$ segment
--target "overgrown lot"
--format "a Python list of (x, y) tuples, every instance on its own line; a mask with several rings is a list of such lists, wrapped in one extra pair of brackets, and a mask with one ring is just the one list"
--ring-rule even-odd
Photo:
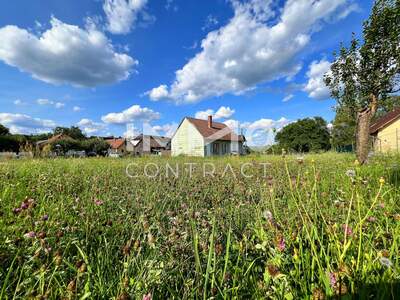
[[(367, 166), (358, 166), (353, 155), (322, 154), (303, 157), (257, 156), (207, 159), (172, 158), (44, 160), (2, 161), (0, 168), (0, 298), (77, 299), (83, 298), (104, 299), (226, 298), (325, 299), (338, 296), (380, 299), (393, 299), (400, 294), (400, 239), (400, 157), (374, 157)], [(159, 165), (160, 175), (154, 178), (143, 177), (144, 167), (148, 162)], [(204, 162), (215, 164), (215, 174), (203, 176), (203, 167), (210, 171), (211, 165)], [(157, 166), (151, 165), (146, 170), (153, 176)], [(130, 162), (130, 174), (138, 177), (126, 176), (126, 168)], [(175, 177), (171, 170), (175, 171), (178, 163), (179, 176)], [(242, 163), (244, 175), (240, 175)]]

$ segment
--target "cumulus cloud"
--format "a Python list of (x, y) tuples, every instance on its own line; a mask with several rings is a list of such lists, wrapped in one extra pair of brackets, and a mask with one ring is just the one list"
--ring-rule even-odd
[(43, 99), (41, 98), (36, 100), (37, 104), (42, 105), (48, 105), (55, 106), (53, 107), (60, 109), (58, 108), (63, 108), (65, 105), (66, 104), (61, 102), (57, 102), (47, 99)]
[(155, 120), (160, 118), (160, 114), (146, 107), (142, 107), (139, 105), (134, 105), (129, 108), (119, 113), (110, 113), (102, 117), (102, 121), (109, 124), (124, 124), (133, 123), (137, 121), (149, 122), (150, 121)]
[(324, 100), (330, 98), (330, 92), (329, 88), (325, 84), (324, 79), (324, 75), (329, 73), (331, 64), (328, 60), (323, 59), (319, 61), (314, 61), (310, 64), (309, 69), (306, 75), (308, 79), (308, 81), (302, 90), (309, 94), (310, 99), (311, 98), (319, 100)]
[[(116, 34), (126, 34), (130, 32), (133, 28), (138, 18), (138, 16), (143, 10), (147, 4), (147, 0), (104, 0), (103, 8), (107, 18), (107, 28), (111, 33)], [(147, 22), (149, 18), (155, 18), (146, 13), (145, 13), (143, 17)]]
[(151, 100), (156, 101), (167, 98), (169, 94), (167, 85), (161, 85), (158, 87), (154, 88), (146, 94), (148, 94)]
[(226, 107), (222, 106), (215, 112), (214, 110), (210, 109), (204, 111), (200, 111), (195, 114), (195, 118), (202, 119), (206, 119), (211, 115), (215, 120), (222, 119), (226, 119), (231, 117), (235, 112), (236, 111), (230, 108), (231, 107)]
[(66, 24), (53, 17), (50, 22), (52, 27), (39, 35), (35, 35), (27, 30), (11, 25), (0, 28), (0, 60), (11, 66), (17, 67), (21, 71), (29, 73), (35, 78), (51, 84), (68, 84), (81, 87), (92, 87), (104, 84), (111, 84), (128, 78), (132, 71), (132, 67), (137, 64), (136, 60), (126, 54), (117, 53), (111, 43), (103, 33), (97, 30), (93, 24), (84, 29), (77, 26)]
[(152, 128), (156, 135), (160, 135), (168, 137), (172, 137), (176, 130), (178, 126), (178, 124), (176, 123), (167, 123), (169, 124), (159, 125), (153, 126)]
[(103, 123), (95, 122), (90, 119), (84, 118), (85, 119), (81, 119), (77, 124), (87, 135), (93, 135), (98, 134), (103, 131), (107, 128), (105, 124)]
[(277, 120), (267, 119), (263, 118), (253, 122), (247, 122), (242, 124), (241, 127), (245, 129), (245, 134), (247, 141), (248, 145), (261, 146), (270, 145), (274, 143), (275, 133), (281, 129), (285, 126), (291, 122), (287, 119), (283, 117)]
[[(301, 64), (298, 59), (298, 55), (308, 44), (313, 33), (320, 27), (321, 23), (347, 5), (348, 0), (288, 0), (284, 6), (281, 15), (277, 17), (272, 7), (273, 0), (251, 0), (244, 3), (237, 1), (233, 1), (234, 15), (227, 25), (209, 33), (203, 40), (201, 44), (202, 50), (181, 69), (177, 71), (175, 81), (168, 87), (162, 85), (163, 96), (179, 103), (187, 103), (199, 101), (205, 98), (231, 93), (239, 94), (255, 87), (261, 83), (282, 78), (292, 78), (301, 68)], [(152, 98), (152, 89), (148, 95)]]
[(45, 119), (35, 118), (28, 115), (22, 114), (4, 113), (0, 113), (0, 124), (1, 124), (9, 128), (12, 134), (34, 134), (48, 132), (52, 130), (56, 125), (55, 121)]

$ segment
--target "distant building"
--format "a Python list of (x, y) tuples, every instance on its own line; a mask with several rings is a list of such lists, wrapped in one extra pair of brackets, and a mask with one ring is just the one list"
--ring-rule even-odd
[(370, 129), (370, 133), (373, 138), (373, 147), (374, 151), (379, 152), (389, 152), (400, 151), (400, 108), (398, 108), (388, 113), (384, 116), (371, 125)]
[(228, 126), (222, 123), (214, 122), (213, 123), (212, 116), (208, 116), (208, 120), (203, 120), (187, 117), (182, 120), (171, 141), (171, 150), (172, 156), (184, 155), (191, 156), (199, 156), (203, 157), (207, 156), (226, 155), (234, 154), (239, 155), (245, 154), (244, 144), (246, 140), (244, 136), (235, 134)]
[(55, 135), (50, 138), (46, 140), (43, 140), (36, 142), (36, 146), (38, 150), (42, 150), (46, 145), (52, 144), (58, 141), (66, 139), (70, 139), (72, 138), (64, 134), (57, 134), (59, 135)]
[(126, 143), (125, 139), (121, 138), (115, 139), (117, 138), (112, 138), (114, 139), (106, 139), (106, 142), (110, 145), (109, 154), (116, 155), (124, 155), (127, 151)]
[(169, 155), (171, 148), (171, 139), (166, 137), (159, 136), (145, 135), (142, 134), (132, 139), (127, 139), (127, 149), (126, 149), (129, 153), (133, 153), (135, 155), (148, 155), (152, 154), (161, 155)]

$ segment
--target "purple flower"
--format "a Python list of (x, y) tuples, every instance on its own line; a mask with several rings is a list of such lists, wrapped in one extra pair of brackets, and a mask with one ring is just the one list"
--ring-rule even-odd
[(330, 282), (331, 287), (334, 287), (336, 285), (337, 281), (337, 279), (335, 273), (331, 272), (328, 273), (328, 274)]
[(47, 221), (49, 217), (46, 213), (42, 218), (42, 221)]
[(24, 235), (25, 238), (35, 238), (36, 237), (36, 233), (33, 231), (31, 231), (25, 234)]
[(29, 206), (28, 203), (24, 202), (22, 202), (21, 207), (21, 209), (26, 210), (24, 209), (28, 209)]
[(141, 299), (146, 300), (151, 300), (152, 298), (152, 297), (151, 293), (147, 293), (149, 294), (143, 295), (143, 298)]
[(344, 224), (343, 223), (342, 227), (346, 236), (351, 236), (353, 235), (353, 231), (352, 230), (348, 225)]
[(20, 208), (14, 208), (13, 211), (14, 214), (18, 214), (23, 210)]
[(95, 201), (95, 205), (99, 206), (103, 205), (104, 202), (100, 200), (96, 199)]
[(278, 250), (282, 252), (285, 250), (285, 239), (282, 237), (280, 237), (280, 238), (277, 245)]
[(368, 222), (374, 223), (372, 222), (375, 222), (377, 219), (375, 217), (371, 216), (369, 218), (368, 216), (368, 220), (367, 218)]

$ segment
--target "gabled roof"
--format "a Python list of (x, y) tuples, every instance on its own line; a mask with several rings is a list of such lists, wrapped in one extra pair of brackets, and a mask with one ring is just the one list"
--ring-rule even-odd
[(111, 140), (106, 140), (106, 142), (110, 145), (112, 149), (118, 149), (122, 146), (124, 145), (125, 141), (125, 139), (109, 139)]
[(150, 147), (155, 148), (166, 148), (170, 142), (171, 140), (170, 138), (161, 136), (147, 135), (140, 134), (130, 141), (136, 146), (141, 142), (144, 140), (144, 142), (146, 145), (150, 143)]
[(395, 121), (400, 118), (400, 107), (399, 107), (394, 110), (388, 113), (379, 119), (373, 124), (370, 127), (370, 134), (374, 134), (376, 133), (383, 128), (389, 125)]
[(239, 136), (232, 131), (226, 124), (212, 121), (212, 125), (211, 129), (208, 125), (208, 120), (204, 120), (187, 117), (185, 118), (194, 125), (201, 135), (206, 139), (216, 140), (231, 141), (244, 141), (242, 134)]

